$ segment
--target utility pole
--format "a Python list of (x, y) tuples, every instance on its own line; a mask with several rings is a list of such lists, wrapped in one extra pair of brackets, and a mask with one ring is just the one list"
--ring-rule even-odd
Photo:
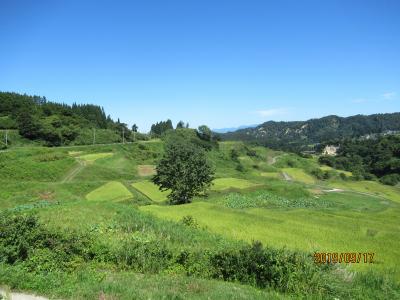
[(125, 143), (124, 130), (124, 126), (122, 129), (122, 143), (124, 144)]
[(95, 129), (96, 128), (93, 128), (93, 146), (95, 143), (96, 136)]

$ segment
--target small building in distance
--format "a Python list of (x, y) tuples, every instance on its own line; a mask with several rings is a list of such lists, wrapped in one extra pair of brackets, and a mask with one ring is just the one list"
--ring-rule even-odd
[(325, 155), (336, 156), (338, 148), (340, 147), (332, 145), (328, 145), (323, 149), (322, 154)]

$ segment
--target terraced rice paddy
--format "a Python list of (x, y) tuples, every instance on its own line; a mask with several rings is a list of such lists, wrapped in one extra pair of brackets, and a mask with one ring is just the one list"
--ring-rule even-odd
[(153, 201), (158, 202), (162, 202), (167, 200), (167, 197), (169, 193), (168, 191), (163, 192), (159, 190), (158, 186), (154, 184), (150, 181), (139, 181), (141, 182), (136, 182), (132, 184), (132, 186), (147, 197)]
[(212, 189), (216, 191), (221, 191), (231, 189), (244, 189), (254, 187), (258, 185), (259, 184), (257, 184), (245, 179), (233, 178), (218, 178), (213, 181), (213, 184)]
[(291, 179), (297, 181), (302, 182), (308, 184), (312, 184), (316, 182), (315, 178), (308, 174), (303, 170), (298, 168), (282, 168), (282, 171), (289, 175)]
[(130, 199), (133, 197), (132, 193), (121, 183), (116, 181), (112, 181), (107, 183), (92, 191), (86, 195), (86, 199), (92, 201), (121, 201), (125, 200)]
[(268, 178), (281, 179), (282, 177), (281, 173), (275, 172), (262, 172), (261, 171), (260, 176)]
[(114, 155), (114, 153), (95, 153), (91, 154), (87, 154), (79, 156), (79, 158), (89, 163), (93, 162), (99, 159), (110, 157)]
[[(324, 170), (331, 169), (317, 165), (316, 159), (306, 159), (290, 154), (277, 153), (265, 148), (254, 147), (258, 152), (249, 156), (243, 143), (221, 143), (221, 150), (212, 150), (208, 153), (210, 161), (216, 166), (216, 179), (207, 194), (195, 198), (192, 204), (168, 206), (168, 192), (163, 192), (146, 177), (152, 175), (163, 146), (161, 141), (151, 141), (138, 144), (71, 148), (70, 150), (41, 148), (18, 149), (5, 153), (0, 170), (0, 209), (18, 212), (35, 212), (43, 223), (50, 228), (62, 228), (79, 232), (88, 231), (117, 250), (126, 240), (141, 246), (161, 242), (174, 249), (182, 249), (182, 245), (195, 248), (203, 252), (214, 244), (208, 238), (215, 235), (222, 241), (251, 243), (255, 239), (270, 247), (304, 251), (308, 253), (319, 252), (374, 252), (376, 264), (343, 264), (347, 272), (365, 272), (372, 270), (400, 281), (400, 257), (398, 253), (400, 204), (400, 191), (398, 187), (385, 186), (376, 181), (355, 181), (338, 177), (328, 180), (319, 180), (311, 175), (310, 171), (317, 166)], [(103, 273), (107, 274), (106, 280), (119, 276), (114, 269), (104, 270), (105, 266), (100, 264), (94, 272), (99, 278)], [(182, 218), (192, 215), (198, 227), (188, 229), (182, 225)], [(195, 282), (196, 278), (169, 274), (180, 270), (164, 269), (168, 277)], [(139, 275), (133, 272), (128, 277), (142, 282), (140, 278), (147, 278), (151, 274)], [(72, 298), (81, 298), (86, 287), (80, 286)], [(232, 148), (240, 152), (239, 162), (230, 157)], [(227, 289), (236, 291), (244, 286), (236, 284), (227, 285)], [(0, 267), (0, 278), (7, 279), (14, 273), (3, 273)], [(254, 290), (248, 298), (255, 299), (260, 290)], [(225, 282), (211, 281), (216, 288)], [(52, 287), (46, 295), (50, 296), (57, 288)], [(283, 173), (287, 173), (291, 180), (287, 181), (283, 178)], [(47, 285), (46, 278), (34, 278)], [(245, 170), (236, 170), (240, 161)], [(94, 296), (90, 299), (99, 299), (97, 287)], [(188, 235), (191, 241), (187, 245), (183, 242)], [(121, 216), (125, 213), (127, 218), (121, 224)], [(259, 297), (269, 299), (269, 295), (263, 294)], [(218, 299), (230, 294), (225, 291)], [(72, 180), (64, 180), (72, 174)], [(196, 289), (189, 298), (198, 293)], [(118, 287), (115, 300), (119, 297)], [(55, 274), (52, 280), (59, 280)], [(132, 287), (132, 281), (125, 282)], [(279, 154), (279, 159), (271, 160)], [(83, 277), (83, 286), (87, 283)]]
[[(271, 209), (263, 208), (233, 209), (210, 203), (200, 202), (178, 206), (160, 206), (156, 205), (144, 206), (139, 209), (151, 213), (161, 218), (177, 221), (188, 215), (192, 216), (203, 226), (212, 231), (234, 239), (238, 239), (247, 241), (260, 240), (265, 244), (276, 247), (288, 247), (292, 249), (299, 249), (309, 252), (319, 251), (324, 252), (376, 252), (376, 264), (372, 266), (367, 264), (352, 265), (351, 268), (362, 269), (370, 268), (383, 269), (387, 267), (400, 264), (400, 258), (397, 251), (397, 246), (400, 236), (397, 217), (400, 212), (400, 207), (380, 200), (376, 198), (348, 193), (329, 193), (324, 196), (319, 196), (319, 201), (329, 201), (334, 207), (325, 209)], [(396, 275), (400, 277), (399, 269)]]

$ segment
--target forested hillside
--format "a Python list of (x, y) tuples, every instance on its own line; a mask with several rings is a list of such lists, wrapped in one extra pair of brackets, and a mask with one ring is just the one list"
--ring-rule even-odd
[(375, 134), (386, 133), (394, 131), (400, 131), (400, 113), (393, 113), (389, 114), (359, 115), (349, 117), (329, 116), (317, 119), (311, 119), (307, 121), (279, 122), (270, 121), (253, 128), (248, 128), (221, 135), (224, 140), (234, 140), (255, 141), (272, 148), (288, 150), (294, 151), (309, 150), (313, 149), (315, 144), (333, 140), (339, 140), (345, 138), (356, 138), (368, 135)]
[(396, 185), (400, 180), (400, 136), (389, 135), (389, 136), (360, 140), (344, 140), (338, 144), (339, 148), (336, 156), (321, 156), (319, 159), (320, 162), (334, 168), (350, 171), (359, 179), (365, 179), (370, 180), (377, 176), (383, 184)]
[(23, 95), (15, 93), (0, 92), (0, 130), (11, 129), (15, 129), (19, 131), (20, 135), (30, 140), (40, 141), (49, 146), (55, 146), (71, 144), (83, 144), (92, 143), (96, 137), (92, 130), (98, 130), (96, 139), (105, 142), (118, 142), (121, 138), (121, 133), (123, 130), (128, 139), (131, 133), (126, 124), (113, 121), (110, 116), (107, 116), (102, 107), (96, 105), (86, 104), (76, 104), (70, 105), (57, 103), (49, 101), (44, 97)]

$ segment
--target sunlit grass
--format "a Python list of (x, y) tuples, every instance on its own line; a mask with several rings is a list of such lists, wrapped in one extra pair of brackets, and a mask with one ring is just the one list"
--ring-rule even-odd
[(233, 178), (218, 178), (213, 181), (213, 184), (212, 189), (217, 191), (226, 190), (231, 188), (240, 189), (244, 189), (252, 187), (257, 186), (257, 184), (252, 182), (245, 179)]
[(282, 171), (288, 174), (293, 180), (301, 182), (308, 184), (312, 184), (316, 181), (313, 176), (312, 176), (308, 174), (303, 170), (299, 168), (283, 168)]
[(262, 172), (261, 171), (260, 176), (268, 178), (281, 179), (282, 179), (282, 175), (280, 173), (276, 172)]
[(133, 187), (146, 196), (152, 200), (156, 202), (162, 202), (167, 200), (167, 197), (169, 193), (169, 191), (167, 191), (163, 192), (159, 190), (159, 187), (150, 181), (139, 181), (141, 182), (136, 182), (132, 184)]
[(86, 197), (87, 200), (96, 201), (120, 201), (132, 198), (133, 196), (129, 190), (121, 183), (119, 182), (113, 181), (107, 183), (87, 194)]
[(105, 152), (107, 153), (98, 153), (88, 154), (80, 156), (78, 157), (81, 159), (87, 162), (93, 162), (99, 159), (100, 159), (113, 156), (115, 154), (108, 152), (110, 153)]
[(395, 187), (384, 185), (374, 181), (352, 181), (333, 181), (329, 182), (329, 186), (336, 188), (352, 190), (364, 193), (372, 194), (387, 198), (400, 203), (400, 187)]
[(321, 166), (320, 169), (324, 171), (328, 171), (333, 170), (337, 171), (337, 172), (345, 174), (347, 176), (352, 176), (352, 172), (341, 170), (335, 169), (329, 166)]
[[(197, 202), (191, 204), (176, 206), (161, 206), (155, 205), (140, 207), (142, 211), (150, 212), (161, 218), (178, 221), (187, 215), (193, 216), (201, 226), (207, 227), (210, 231), (221, 234), (227, 237), (246, 241), (261, 240), (264, 244), (276, 247), (285, 247), (293, 249), (298, 249), (310, 252), (316, 251), (329, 252), (375, 252), (376, 264), (358, 264), (352, 267), (359, 269), (374, 268), (381, 269), (389, 269), (400, 264), (400, 258), (397, 252), (400, 236), (397, 217), (400, 211), (397, 205), (379, 211), (371, 212), (366, 211), (360, 212), (353, 209), (346, 210), (334, 209), (321, 210), (313, 209), (272, 209), (260, 208), (234, 209), (203, 202)], [(351, 195), (346, 195), (347, 201), (351, 201)], [(400, 277), (400, 273), (398, 269), (396, 276)]]

